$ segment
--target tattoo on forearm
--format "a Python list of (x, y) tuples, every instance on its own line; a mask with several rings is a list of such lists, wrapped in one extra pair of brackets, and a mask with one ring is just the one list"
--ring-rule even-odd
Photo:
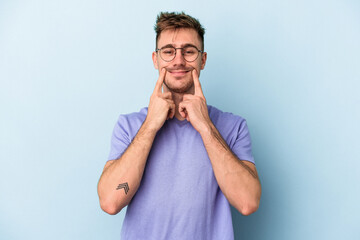
[(129, 187), (127, 182), (125, 183), (119, 184), (116, 189), (117, 190), (119, 190), (123, 188), (125, 192), (125, 194), (127, 194), (129, 190)]

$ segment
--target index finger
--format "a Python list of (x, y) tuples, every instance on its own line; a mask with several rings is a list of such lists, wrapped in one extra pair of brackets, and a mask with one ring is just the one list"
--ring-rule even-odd
[(161, 93), (162, 93), (162, 85), (164, 81), (166, 72), (166, 69), (164, 68), (162, 68), (160, 72), (159, 77), (156, 83), (155, 87), (154, 92)]
[(198, 73), (196, 69), (193, 69), (192, 73), (193, 81), (194, 81), (195, 95), (198, 96), (204, 97), (201, 86), (199, 79), (199, 77)]

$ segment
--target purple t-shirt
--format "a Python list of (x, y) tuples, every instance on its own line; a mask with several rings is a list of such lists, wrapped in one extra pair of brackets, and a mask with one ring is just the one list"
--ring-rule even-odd
[[(186, 120), (180, 121), (175, 118), (165, 121), (163, 126), (158, 132), (153, 143), (139, 189), (128, 206), (122, 229), (121, 235), (123, 240), (138, 240), (142, 239), (153, 240), (183, 239), (230, 240), (234, 239), (231, 213), (229, 203), (221, 191), (215, 178), (211, 163), (199, 133)], [(210, 118), (232, 151), (237, 155), (239, 159), (254, 162), (251, 149), (251, 141), (245, 119), (230, 113), (222, 112), (213, 106), (208, 106)], [(118, 159), (129, 145), (147, 116), (147, 108), (143, 108), (140, 112), (120, 116), (113, 132), (109, 160)]]

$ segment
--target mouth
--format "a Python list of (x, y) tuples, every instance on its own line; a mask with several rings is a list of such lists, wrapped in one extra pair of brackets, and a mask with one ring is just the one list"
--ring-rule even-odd
[(177, 77), (182, 77), (189, 73), (189, 71), (190, 73), (192, 69), (179, 69), (177, 70), (167, 70), (172, 76)]
[(189, 71), (172, 71), (170, 72), (169, 72), (172, 76), (177, 77), (181, 77), (186, 75)]

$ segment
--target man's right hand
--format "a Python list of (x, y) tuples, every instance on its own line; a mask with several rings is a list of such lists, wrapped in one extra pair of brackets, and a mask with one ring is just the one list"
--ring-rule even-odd
[[(140, 185), (148, 157), (150, 151), (157, 132), (162, 126), (167, 118), (173, 118), (175, 114), (175, 106), (170, 92), (164, 93), (162, 92), (162, 88), (167, 70), (162, 69), (153, 93), (151, 96), (147, 116), (144, 123), (140, 128), (135, 137), (124, 153), (118, 159), (107, 162), (99, 181), (98, 186), (98, 191), (101, 208), (106, 212), (110, 214), (116, 214), (122, 209), (129, 204), (137, 191)], [(122, 186), (127, 186), (123, 190)]]
[(149, 103), (147, 116), (145, 122), (149, 127), (157, 131), (161, 128), (165, 121), (166, 120), (174, 117), (175, 113), (175, 104), (172, 98), (171, 92), (162, 93), (162, 85), (163, 85), (166, 73), (166, 68), (162, 68), (159, 77), (156, 83), (155, 88), (150, 98), (150, 103)]

